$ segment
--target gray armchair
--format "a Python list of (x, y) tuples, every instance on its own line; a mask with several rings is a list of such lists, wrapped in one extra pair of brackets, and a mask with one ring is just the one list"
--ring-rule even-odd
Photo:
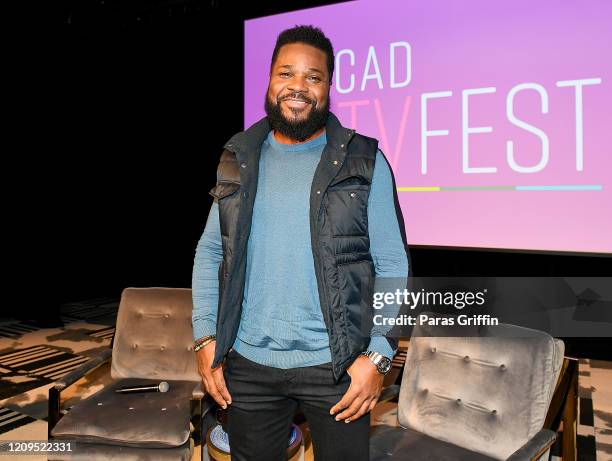
[(447, 327), (416, 327), (411, 338), (399, 393), (398, 410), (398, 426), (373, 426), (371, 434), (370, 453), (371, 461), (408, 459), (412, 461), (485, 461), (498, 460), (521, 461), (546, 460), (557, 435), (543, 426), (563, 361), (564, 343), (542, 332), (510, 325), (501, 325), (476, 328), (472, 337), (451, 337), (452, 331)]
[[(201, 442), (201, 418), (209, 407), (205, 399), (194, 353), (191, 318), (192, 310), (191, 289), (157, 288), (126, 288), (122, 294), (112, 348), (95, 357), (54, 384), (49, 393), (49, 440), (71, 439), (77, 442), (77, 450), (70, 454), (49, 455), (49, 459), (94, 460), (191, 460), (195, 443)], [(112, 384), (73, 406), (64, 417), (61, 411), (61, 392), (92, 370), (110, 359)], [(137, 384), (157, 384), (166, 380), (170, 386), (168, 392), (117, 394), (115, 388)]]

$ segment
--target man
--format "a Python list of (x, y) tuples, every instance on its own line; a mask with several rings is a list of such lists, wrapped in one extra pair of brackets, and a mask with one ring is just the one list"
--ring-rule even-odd
[(329, 109), (334, 60), (332, 43), (318, 28), (298, 25), (279, 34), (272, 58), (265, 108), (267, 116), (226, 143), (217, 172), (217, 185), (210, 191), (215, 199), (196, 252), (193, 276), (193, 323), (199, 367), (207, 392), (228, 412), (227, 426), (233, 460), (285, 460), (291, 420), (300, 406), (310, 425), (316, 460), (368, 460), (370, 413), (380, 395), (383, 379), (398, 344), (385, 334), (389, 328), (372, 327), (372, 293), (387, 280), (386, 289), (405, 288), (408, 272), (408, 258), (396, 210), (392, 174), (375, 140), (343, 127)]

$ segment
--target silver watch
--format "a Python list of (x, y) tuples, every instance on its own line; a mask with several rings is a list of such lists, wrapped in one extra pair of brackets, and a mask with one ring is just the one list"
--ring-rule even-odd
[(361, 353), (366, 356), (373, 362), (377, 369), (380, 374), (386, 375), (390, 370), (392, 366), (392, 361), (388, 358), (377, 352), (373, 351), (366, 351)]

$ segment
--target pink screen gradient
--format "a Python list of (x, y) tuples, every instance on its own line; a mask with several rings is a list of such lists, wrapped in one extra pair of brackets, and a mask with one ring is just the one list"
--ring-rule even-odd
[(612, 30), (612, 0), (588, 0), (577, 2), (511, 0), (369, 1), (345, 3), (245, 21), (245, 127), (266, 115), (263, 108), (271, 56), (278, 33), (297, 24), (311, 24), (321, 28), (333, 43), (337, 61), (331, 90), (332, 110), (344, 125), (375, 138), (393, 168), (409, 244), (445, 246), (612, 253)]

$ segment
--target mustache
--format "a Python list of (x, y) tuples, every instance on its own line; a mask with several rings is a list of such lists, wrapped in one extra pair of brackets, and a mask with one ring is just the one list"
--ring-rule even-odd
[(278, 102), (288, 99), (292, 99), (301, 100), (306, 102), (312, 105), (315, 101), (305, 96), (301, 93), (293, 93), (278, 99)]

